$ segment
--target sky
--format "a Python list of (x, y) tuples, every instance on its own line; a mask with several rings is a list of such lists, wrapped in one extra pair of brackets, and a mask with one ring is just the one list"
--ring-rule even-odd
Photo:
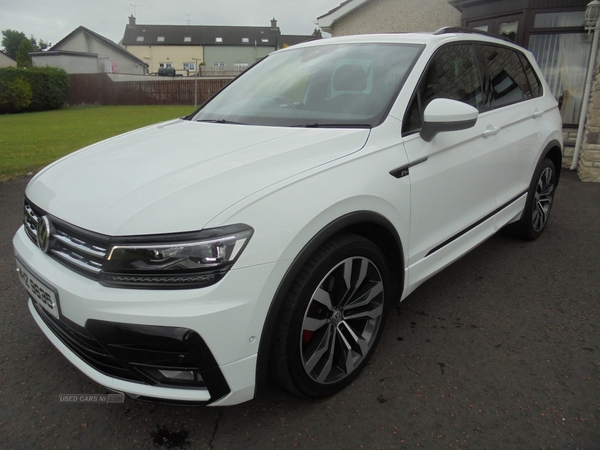
[(189, 21), (190, 25), (270, 26), (270, 20), (275, 17), (283, 34), (295, 34), (310, 35), (316, 27), (315, 20), (340, 4), (344, 0), (0, 0), (0, 30), (11, 29), (24, 32), (28, 38), (32, 35), (38, 40), (42, 39), (46, 42), (56, 43), (79, 26), (84, 26), (117, 43), (122, 39), (128, 18), (132, 13), (136, 16), (138, 24), (153, 24), (186, 25)]

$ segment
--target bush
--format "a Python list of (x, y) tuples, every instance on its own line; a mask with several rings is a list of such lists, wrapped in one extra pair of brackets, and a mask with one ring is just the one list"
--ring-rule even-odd
[(51, 67), (20, 69), (10, 67), (0, 69), (0, 114), (11, 113), (49, 110), (61, 108), (66, 102), (70, 86), (70, 77), (64, 70)]
[(66, 102), (70, 87), (70, 77), (64, 70), (52, 67), (44, 67), (42, 68), (35, 68), (27, 71), (29, 75), (33, 93), (33, 97), (30, 105), (26, 111), (38, 111), (58, 109), (62, 107)]
[(11, 70), (9, 76), (4, 76), (6, 72), (6, 71), (0, 71), (0, 114), (20, 112), (24, 111), (31, 103), (31, 99), (33, 96), (29, 82), (16, 70)]

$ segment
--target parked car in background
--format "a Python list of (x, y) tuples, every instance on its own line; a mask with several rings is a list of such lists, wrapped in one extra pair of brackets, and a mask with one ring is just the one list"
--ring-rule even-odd
[(473, 30), (443, 29), (435, 33), (355, 36), (313, 41), (276, 52), (253, 66), (190, 117), (151, 126), (90, 146), (47, 167), (33, 178), (25, 191), (24, 224), (13, 238), (18, 271), (30, 297), (29, 308), (39, 327), (64, 356), (89, 377), (108, 388), (138, 398), (174, 402), (230, 405), (253, 399), (257, 387), (269, 377), (292, 393), (317, 398), (334, 394), (349, 384), (366, 365), (380, 339), (390, 304), (406, 298), (419, 285), (504, 227), (529, 240), (540, 236), (547, 225), (561, 168), (562, 134), (558, 106), (529, 51)]
[(175, 68), (171, 67), (162, 67), (158, 69), (157, 75), (160, 76), (176, 77), (176, 72)]

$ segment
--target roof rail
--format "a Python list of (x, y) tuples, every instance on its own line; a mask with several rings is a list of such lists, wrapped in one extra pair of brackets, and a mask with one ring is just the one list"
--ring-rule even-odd
[(507, 38), (501, 36), (495, 35), (486, 31), (476, 29), (472, 28), (447, 26), (439, 29), (432, 34), (436, 35), (440, 35), (454, 33), (465, 33), (478, 34), (506, 41), (514, 44), (514, 42)]

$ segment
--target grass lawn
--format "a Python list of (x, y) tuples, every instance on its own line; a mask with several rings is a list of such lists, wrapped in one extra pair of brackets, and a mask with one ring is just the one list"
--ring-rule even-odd
[(193, 106), (89, 106), (91, 107), (72, 108), (43, 112), (7, 115), (0, 115), (0, 181), (13, 178), (37, 171), (57, 159), (74, 151), (96, 142), (140, 127), (190, 114), (194, 110)]

